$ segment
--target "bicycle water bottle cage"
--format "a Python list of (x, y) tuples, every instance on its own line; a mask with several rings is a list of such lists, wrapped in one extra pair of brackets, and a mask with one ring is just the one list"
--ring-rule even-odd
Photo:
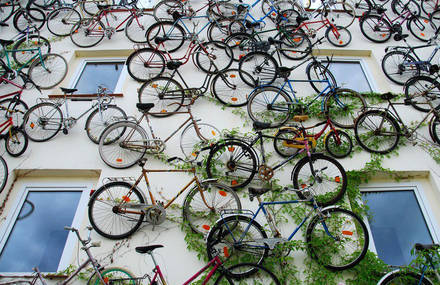
[(179, 61), (171, 61), (167, 62), (167, 68), (171, 70), (175, 70), (179, 68), (183, 63)]
[(168, 37), (166, 36), (161, 37), (163, 36), (156, 36), (154, 40), (156, 44), (160, 44), (166, 41), (167, 39), (168, 41)]
[(147, 112), (154, 107), (154, 104), (152, 103), (137, 103), (136, 106), (140, 112)]
[(440, 69), (438, 65), (434, 64), (435, 65), (431, 65), (429, 68), (429, 73), (432, 75), (438, 72)]
[(388, 93), (384, 93), (380, 95), (381, 99), (386, 100), (390, 100), (398, 96), (393, 94), (390, 92), (386, 92)]
[(174, 11), (172, 14), (173, 20), (176, 21), (182, 17), (182, 16), (178, 11)]

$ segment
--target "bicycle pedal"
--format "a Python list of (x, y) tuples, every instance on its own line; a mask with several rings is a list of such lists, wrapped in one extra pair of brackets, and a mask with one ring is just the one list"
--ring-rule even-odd
[(68, 130), (65, 128), (64, 127), (62, 131), (63, 133), (63, 134), (67, 135), (68, 134)]

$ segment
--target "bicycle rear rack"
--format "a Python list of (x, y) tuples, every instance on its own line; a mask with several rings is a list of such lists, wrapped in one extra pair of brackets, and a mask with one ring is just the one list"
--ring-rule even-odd
[(250, 210), (246, 209), (223, 209), (222, 211), (221, 209), (220, 215), (223, 219), (224, 218), (231, 215), (241, 215), (250, 216), (254, 216), (254, 212)]
[(105, 184), (112, 182), (132, 182), (136, 181), (136, 178), (134, 177), (106, 177), (102, 179), (102, 183)]

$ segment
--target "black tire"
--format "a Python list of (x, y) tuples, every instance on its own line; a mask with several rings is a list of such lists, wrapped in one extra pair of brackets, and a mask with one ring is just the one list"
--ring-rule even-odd
[(218, 178), (219, 182), (224, 184), (234, 189), (242, 188), (251, 182), (257, 170), (258, 160), (253, 149), (245, 143), (238, 140), (229, 140), (215, 145), (211, 150), (207, 158), (206, 167), (207, 174), (209, 178)]
[(31, 65), (28, 70), (28, 74), (33, 83), (38, 86), (42, 89), (50, 89), (54, 87), (60, 83), (66, 76), (68, 68), (65, 58), (58, 54), (51, 53), (43, 55), (42, 60), (35, 60)]
[(232, 50), (226, 43), (219, 41), (210, 41), (212, 42), (201, 43), (198, 48), (195, 55), (195, 61), (196, 65), (203, 71), (210, 74), (217, 73), (225, 70), (231, 66), (233, 59), (233, 54)]
[(437, 27), (433, 21), (432, 21), (428, 18), (420, 16), (421, 17), (413, 17), (409, 20), (408, 24), (408, 28), (413, 36), (420, 40), (420, 41), (427, 42), (436, 34), (437, 28)]
[(135, 164), (143, 157), (146, 152), (148, 144), (148, 137), (144, 129), (140, 126), (130, 121), (121, 121), (108, 126), (103, 132), (100, 138), (98, 148), (101, 159), (109, 166), (113, 168), (120, 169), (129, 168)]
[[(164, 117), (171, 116), (173, 111), (174, 112), (178, 111), (184, 102), (185, 97), (184, 90), (180, 83), (174, 79), (169, 77), (157, 77), (148, 80), (143, 84), (139, 90), (138, 97), (140, 103), (154, 103), (154, 107), (149, 110), (149, 113), (155, 113), (151, 116), (160, 117)], [(172, 104), (177, 103), (179, 104)]]
[(198, 134), (194, 124), (192, 123), (188, 124), (183, 130), (180, 136), (180, 148), (183, 154), (187, 160), (193, 159), (196, 155), (195, 151), (200, 151), (201, 148), (211, 145), (215, 143), (220, 139), (221, 133), (216, 127), (208, 123), (198, 122), (197, 124), (197, 128), (200, 133), (201, 137), (200, 138)]
[(11, 116), (13, 125), (17, 127), (22, 127), (24, 119), (24, 116), (29, 108), (27, 104), (23, 101), (15, 97), (14, 98), (10, 98), (4, 99), (0, 101), (0, 106), (7, 108), (5, 109), (0, 109), (0, 118), (7, 120), (8, 117)]
[(185, 198), (183, 205), (183, 219), (190, 227), (194, 232), (203, 234), (204, 235), (208, 233), (213, 225), (218, 219), (220, 212), (225, 209), (235, 209), (240, 210), (242, 207), (238, 196), (233, 189), (225, 185), (213, 182), (205, 182), (200, 185), (203, 192), (203, 197), (200, 193), (198, 188), (194, 187)]
[(369, 110), (360, 115), (356, 122), (354, 132), (355, 130), (355, 137), (360, 146), (369, 152), (383, 154), (385, 154), (391, 151), (397, 146), (400, 136), (400, 128), (395, 119), (385, 112), (380, 110)]
[[(241, 80), (238, 69), (229, 69), (222, 72), (217, 73), (212, 80), (211, 92), (219, 102), (227, 106), (232, 107), (239, 107), (247, 105), (249, 95), (254, 89)], [(249, 78), (248, 80), (251, 81), (252, 77), (248, 75), (243, 71), (242, 72), (243, 75)]]
[[(358, 17), (362, 17), (362, 16), (367, 14), (370, 13), (371, 9), (372, 9), (371, 5), (369, 1), (361, 0), (343, 0), (343, 7), (345, 12), (345, 3), (349, 3), (354, 8), (355, 16)], [(349, 12), (350, 10), (350, 8), (346, 10)]]
[(182, 46), (185, 41), (185, 30), (181, 26), (170, 21), (164, 21), (162, 22), (157, 22), (152, 25), (147, 29), (146, 36), (148, 44), (151, 48), (155, 49), (157, 45), (155, 42), (155, 38), (159, 36), (167, 38), (167, 40), (161, 45), (159, 50), (165, 52), (165, 49), (171, 53), (176, 51)]
[[(240, 59), (239, 66), (240, 76), (245, 83), (252, 87), (263, 85), (269, 85), (274, 82), (277, 76), (278, 65), (275, 59), (269, 54), (264, 52), (257, 51), (249, 53)], [(250, 82), (247, 76), (242, 75), (241, 71), (243, 71), (250, 75), (254, 79)]]
[[(312, 45), (310, 40), (308, 36), (301, 31), (291, 32), (286, 30), (286, 33), (282, 33), (280, 39), (282, 43), (280, 47), (280, 50), (283, 55), (289, 59), (294, 60), (300, 60), (306, 58), (312, 51)], [(293, 28), (293, 26), (287, 26), (287, 28)], [(285, 28), (280, 28), (283, 29)]]
[(404, 85), (409, 79), (414, 77), (420, 74), (420, 67), (418, 64), (414, 64), (418, 61), (412, 56), (406, 52), (397, 50), (394, 50), (389, 52), (383, 57), (381, 66), (383, 71), (388, 79), (395, 83), (399, 85)]
[[(13, 19), (13, 24), (16, 30), (21, 33), (34, 32), (41, 29), (44, 25), (46, 21), (46, 17), (44, 12), (37, 8), (29, 8), (29, 9), (18, 11), (15, 15)], [(28, 30), (29, 27), (29, 32)]]
[(100, 9), (98, 8), (98, 4), (107, 4), (105, 0), (101, 1), (97, 0), (98, 1), (86, 1), (82, 3), (81, 4), (82, 8), (88, 15), (93, 16), (100, 12)]
[(73, 26), (82, 19), (80, 13), (74, 9), (69, 7), (62, 7), (53, 11), (48, 15), (47, 20), (47, 27), (49, 31), (53, 34), (57, 36), (69, 36)]
[[(232, 266), (226, 269), (228, 271), (219, 276), (219, 278), (215, 281), (214, 285), (223, 284), (231, 284), (229, 280), (223, 280), (229, 278), (233, 280), (233, 281), (237, 280), (241, 284), (254, 284), (277, 285), (281, 285), (281, 284), (277, 277), (271, 271), (264, 267), (258, 264), (254, 263), (240, 263)], [(253, 272), (251, 276), (245, 277), (235, 277), (240, 274), (240, 272)]]
[(6, 162), (2, 156), (0, 156), (0, 194), (4, 189), (5, 188), (8, 178), (8, 167)]
[(349, 3), (339, 0), (333, 2), (327, 6), (327, 10), (321, 13), (321, 19), (323, 20), (328, 19), (331, 25), (337, 26), (343, 28), (347, 28), (353, 24), (355, 19), (355, 8)]
[[(43, 55), (50, 53), (51, 47), (49, 41), (45, 38), (38, 35), (28, 35), (15, 43), (12, 50), (18, 50), (11, 53), (14, 59), (20, 66), (24, 66), (25, 64), (29, 65), (32, 59), (38, 52), (38, 48), (40, 48), (42, 56)], [(25, 50), (27, 49), (36, 49), (34, 50)]]
[(173, 0), (164, 0), (157, 3), (154, 8), (153, 13), (154, 18), (158, 20), (159, 21), (174, 21), (173, 18), (173, 13), (177, 12), (180, 16), (184, 14), (184, 7), (182, 2), (181, 1)]
[[(429, 15), (429, 19), (438, 25), (440, 20), (440, 7), (438, 8), (436, 8), (438, 9), (434, 11)], [(435, 0), (434, 0), (435, 2), (437, 1)]]
[(351, 152), (353, 147), (352, 138), (345, 132), (341, 130), (337, 130), (336, 132), (332, 131), (327, 135), (326, 136), (324, 140), (325, 146), (326, 151), (332, 156), (336, 158), (344, 158), (348, 156)]
[(401, 15), (406, 9), (410, 10), (413, 16), (420, 16), (421, 10), (420, 6), (418, 5), (416, 1), (412, 0), (392, 0), (391, 4), (391, 8), (394, 13), (398, 15)]
[[(246, 262), (250, 262), (258, 264), (262, 264), (264, 258), (268, 255), (269, 249), (262, 239), (266, 239), (267, 235), (262, 226), (257, 222), (249, 217), (240, 215), (231, 215), (219, 220), (214, 226), (207, 236), (207, 247), (208, 259), (213, 259), (216, 253), (226, 267), (240, 263)], [(232, 275), (238, 277), (244, 277), (249, 276), (256, 272), (254, 268), (246, 271), (240, 270), (228, 270)], [(244, 231), (248, 229), (245, 236)]]
[(430, 131), (430, 133), (432, 140), (438, 144), (440, 144), (440, 118), (439, 118), (435, 116), (430, 120), (430, 127), (429, 125)]
[(313, 82), (316, 81), (321, 81), (328, 80), (328, 81), (332, 87), (337, 86), (337, 84), (336, 80), (334, 76), (326, 65), (324, 65), (318, 61), (313, 61), (307, 65), (306, 70), (307, 77), (311, 86), (318, 94), (325, 90), (330, 85), (326, 82)]
[(5, 139), (5, 147), (8, 154), (14, 157), (18, 157), (26, 151), (28, 144), (28, 138), (25, 132), (17, 127), (14, 127), (10, 130), (9, 130), (7, 135)]
[(368, 39), (372, 41), (377, 43), (381, 43), (385, 42), (389, 40), (392, 34), (391, 29), (391, 24), (386, 20), (381, 18), (381, 16), (372, 14), (368, 14), (361, 18), (360, 23), (360, 28), (363, 35)]
[(235, 5), (228, 0), (224, 1), (225, 0), (223, 0), (219, 1), (211, 2), (207, 10), (207, 14), (212, 20), (219, 21), (226, 18), (227, 19), (236, 18), (237, 16), (237, 10), (236, 5)]
[[(275, 1), (265, 0), (261, 2), (261, 8), (263, 15), (268, 14), (271, 10), (273, 6), (278, 12), (290, 11), (289, 12), (295, 11), (299, 16), (299, 14), (297, 11), (301, 9), (301, 7), (296, 7), (299, 6), (298, 2), (289, 0), (279, 0)], [(275, 12), (268, 15), (271, 20), (275, 22), (279, 18), (278, 13)]]
[(33, 0), (32, 3), (32, 5), (34, 5), (42, 9), (46, 9), (55, 4), (55, 0)]
[[(347, 185), (347, 178), (346, 173), (342, 165), (336, 160), (331, 157), (319, 153), (315, 153), (309, 158), (308, 156), (304, 157), (295, 165), (292, 175), (293, 184), (296, 189), (302, 189), (310, 187), (314, 194), (315, 201), (321, 206), (326, 206), (331, 205), (337, 202), (342, 198), (346, 191)], [(300, 192), (298, 192), (298, 196), (302, 199), (307, 198)]]
[[(135, 275), (126, 269), (117, 267), (106, 267), (101, 270), (101, 274), (103, 279), (109, 284), (116, 284), (135, 285), (137, 284), (137, 280)], [(89, 279), (87, 285), (102, 285), (101, 280), (97, 276), (95, 271)]]
[(304, 137), (298, 129), (294, 127), (286, 127), (278, 130), (273, 141), (274, 149), (280, 156), (285, 157), (289, 157), (298, 153), (299, 149), (304, 148), (304, 144), (297, 144), (295, 140), (304, 141)]
[(236, 20), (233, 18), (221, 18), (221, 19), (214, 21), (208, 26), (207, 31), (207, 36), (209, 41), (220, 41), (225, 42), (228, 37), (232, 34), (232, 28), (231, 30), (232, 23)]
[(270, 123), (274, 127), (280, 126), (287, 122), (293, 112), (294, 104), (291, 98), (285, 91), (273, 86), (267, 86), (255, 90), (248, 98), (247, 110), (249, 116), (253, 122)]
[(333, 45), (337, 47), (344, 47), (348, 45), (351, 41), (352, 40), (352, 36), (349, 30), (346, 28), (338, 26), (335, 27), (337, 31), (337, 32), (334, 30), (332, 26), (331, 26), (327, 28), (325, 35), (328, 41)]
[(127, 66), (127, 70), (130, 76), (137, 81), (144, 82), (151, 78), (159, 76), (163, 73), (165, 69), (166, 61), (165, 57), (161, 53), (150, 48), (143, 48), (131, 53), (126, 62)]
[(146, 43), (147, 41), (146, 36), (146, 32), (151, 23), (154, 22), (154, 18), (151, 14), (143, 13), (138, 13), (136, 19), (136, 17), (132, 17), (127, 23), (125, 27), (125, 34), (127, 38), (131, 41), (135, 43)]
[(54, 104), (48, 102), (44, 102), (35, 105), (28, 110), (24, 116), (23, 123), (23, 128), (29, 139), (36, 142), (43, 142), (48, 140), (55, 136), (60, 130), (63, 124), (63, 115), (59, 107)]
[(88, 117), (86, 121), (85, 128), (87, 135), (92, 142), (99, 145), (99, 140), (101, 135), (105, 128), (114, 123), (119, 121), (126, 120), (128, 118), (124, 110), (117, 106), (113, 105), (108, 105), (106, 106), (101, 106), (101, 113), (97, 107)]
[(359, 115), (363, 113), (367, 107), (366, 101), (361, 94), (351, 89), (338, 88), (333, 92), (327, 95), (324, 104), (324, 108), (328, 113), (328, 115), (333, 124), (340, 128), (349, 129), (354, 128), (355, 122)]
[(433, 285), (433, 283), (429, 280), (423, 276), (417, 273), (410, 272), (406, 272), (396, 271), (384, 278), (378, 281), (377, 285), (382, 285), (403, 284), (418, 284), (429, 285)]
[(225, 39), (225, 43), (232, 49), (233, 55), (233, 60), (238, 62), (244, 56), (252, 51), (256, 42), (256, 40), (250, 34), (239, 32), (240, 33), (235, 33), (231, 34)]
[(96, 45), (104, 39), (105, 33), (105, 25), (100, 21), (88, 18), (86, 19), (82, 19), (73, 26), (70, 32), (70, 38), (75, 45), (79, 47), (85, 48), (92, 47)]
[(111, 182), (103, 185), (97, 190), (93, 194), (90, 198), (88, 205), (88, 212), (89, 220), (93, 228), (96, 232), (104, 237), (111, 239), (121, 239), (129, 237), (132, 234), (140, 227), (144, 219), (144, 211), (140, 214), (132, 213), (120, 213), (119, 210), (129, 208), (128, 211), (130, 211), (130, 205), (139, 206), (135, 209), (131, 209), (131, 211), (141, 211), (139, 204), (145, 204), (144, 198), (139, 189), (126, 182), (117, 181), (115, 182)]
[(425, 112), (430, 112), (431, 108), (429, 101), (434, 109), (440, 109), (440, 83), (436, 80), (428, 76), (423, 75), (412, 78), (406, 82), (404, 89), (405, 97), (411, 104), (414, 108), (420, 111)]
[[(331, 270), (335, 271), (339, 271), (351, 268), (360, 262), (364, 257), (368, 249), (369, 241), (369, 235), (365, 224), (362, 219), (352, 212), (344, 209), (336, 208), (322, 210), (323, 215), (315, 216), (311, 221), (307, 228), (306, 237), (307, 245), (311, 256), (319, 263)], [(330, 234), (330, 237), (327, 233), (327, 229)], [(326, 227), (322, 224), (325, 223)]]

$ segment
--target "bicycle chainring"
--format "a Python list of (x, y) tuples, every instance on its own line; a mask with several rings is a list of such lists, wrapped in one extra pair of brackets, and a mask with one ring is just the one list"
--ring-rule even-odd
[(163, 141), (159, 139), (155, 139), (151, 140), (148, 140), (147, 153), (152, 154), (157, 154), (162, 153), (165, 149), (166, 145), (165, 145), (164, 141)]
[(258, 169), (258, 175), (261, 180), (268, 181), (273, 177), (274, 173), (274, 172), (272, 168), (265, 165), (261, 165)]
[(145, 218), (147, 222), (156, 225), (162, 224), (165, 221), (166, 217), (166, 212), (162, 204), (159, 203), (155, 205), (150, 205), (145, 211)]

